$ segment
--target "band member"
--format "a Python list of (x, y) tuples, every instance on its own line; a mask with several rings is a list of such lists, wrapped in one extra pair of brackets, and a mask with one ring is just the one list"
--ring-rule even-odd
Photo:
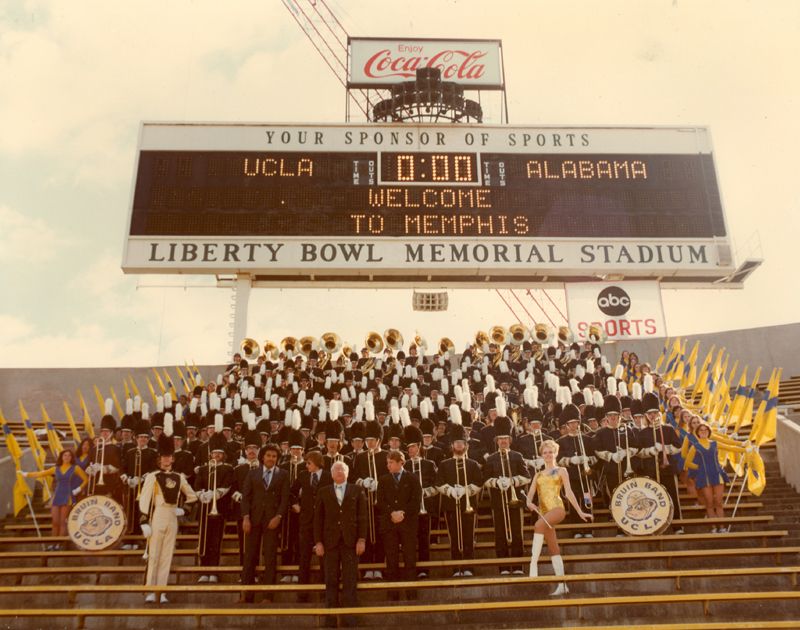
[(337, 461), (345, 461), (344, 456), (340, 454), (343, 444), (344, 429), (338, 420), (329, 419), (325, 424), (326, 448), (327, 449), (324, 455), (324, 469), (330, 471), (331, 465)]
[[(282, 522), (281, 547), (281, 565), (294, 565), (298, 563), (299, 527), (299, 518), (296, 512), (289, 510)], [(297, 428), (291, 427), (288, 432), (289, 454), (289, 459), (279, 466), (288, 473), (288, 481), (290, 489), (297, 479), (303, 468), (303, 458), (305, 443), (305, 439), (299, 428), (299, 411), (295, 411), (297, 418)], [(297, 576), (285, 575), (281, 580), (282, 582), (297, 581)]]
[(106, 414), (101, 418), (100, 429), (100, 441), (91, 448), (89, 455), (89, 463), (85, 471), (90, 479), (87, 492), (91, 495), (98, 495), (110, 496), (122, 504), (122, 485), (120, 479), (120, 472), (122, 465), (118, 447), (112, 443), (112, 438), (116, 428), (116, 422), (109, 412), (113, 406), (113, 401), (109, 398), (106, 402)]
[[(379, 528), (380, 518), (377, 502), (377, 483), (378, 479), (386, 468), (387, 455), (386, 451), (381, 450), (382, 429), (377, 421), (366, 422), (366, 443), (367, 451), (356, 456), (354, 469), (350, 473), (350, 481), (365, 489), (367, 500), (369, 535), (367, 539), (363, 561), (367, 563), (384, 563), (385, 553), (382, 539)], [(383, 579), (382, 572), (378, 570), (370, 570), (365, 573), (365, 579)]]
[(175, 471), (184, 475), (191, 484), (194, 479), (194, 457), (190, 452), (184, 449), (187, 436), (187, 428), (183, 422), (175, 422), (173, 430), (173, 436), (175, 447), (175, 459), (173, 467)]
[[(226, 463), (226, 439), (221, 433), (215, 433), (209, 441), (211, 456), (209, 463), (199, 468), (194, 485), (194, 489), (201, 504), (198, 516), (200, 526), (198, 552), (201, 567), (216, 567), (220, 565), (221, 546), (226, 522), (230, 509), (230, 490), (234, 483), (233, 467)], [(199, 582), (217, 582), (218, 576), (209, 572), (199, 577)]]
[[(638, 432), (638, 445), (640, 449), (638, 456), (642, 458), (642, 471), (644, 475), (663, 485), (672, 499), (677, 518), (682, 519), (677, 490), (675, 455), (680, 452), (681, 442), (674, 428), (668, 425), (663, 424), (658, 396), (653, 393), (649, 392), (644, 394), (642, 401), (643, 408), (649, 425)], [(675, 532), (674, 527), (670, 524), (670, 531)]]
[[(326, 609), (339, 607), (339, 585), (341, 576), (342, 592), (342, 606), (349, 608), (357, 606), (358, 557), (364, 553), (369, 530), (367, 510), (367, 500), (362, 489), (354, 484), (347, 482), (349, 470), (344, 462), (335, 462), (331, 468), (332, 484), (319, 489), (315, 508), (314, 525), (315, 550), (318, 557), (322, 558), (325, 574), (326, 596)], [(324, 620), (324, 627), (337, 627), (336, 616), (327, 616)], [(357, 627), (357, 617), (344, 617), (343, 626)]]
[[(245, 560), (242, 573), (242, 585), (254, 585), (256, 568), (263, 544), (265, 570), (259, 584), (270, 585), (275, 584), (276, 562), (280, 538), (280, 526), (288, 511), (290, 492), (287, 472), (277, 467), (280, 448), (273, 444), (267, 444), (260, 449), (259, 456), (260, 466), (250, 470), (245, 480), (241, 506), (245, 536)], [(254, 591), (246, 591), (237, 603), (253, 603)], [(271, 598), (264, 597), (262, 603), (271, 603)]]
[[(436, 486), (441, 496), (441, 507), (445, 514), (451, 545), (451, 558), (456, 561), (474, 559), (474, 537), (477, 496), (481, 492), (482, 478), (479, 464), (467, 457), (467, 434), (460, 422), (460, 413), (451, 427), (449, 436), (453, 457), (443, 461), (437, 470)], [(453, 577), (473, 575), (470, 566), (465, 564), (458, 568)]]
[[(593, 451), (593, 443), (591, 438), (580, 433), (580, 412), (577, 406), (570, 403), (565, 405), (559, 417), (559, 423), (562, 427), (566, 426), (568, 433), (558, 440), (559, 448), (559, 465), (566, 468), (573, 488), (579, 492), (585, 507), (591, 512), (593, 491), (590, 477), (593, 473), (591, 468)], [(579, 515), (571, 510), (567, 516), (567, 522), (572, 524), (580, 522)], [(592, 534), (584, 530), (579, 530), (574, 534), (575, 538), (587, 537), (592, 538)]]
[[(158, 457), (155, 450), (147, 446), (150, 433), (150, 426), (148, 420), (142, 419), (135, 423), (135, 447), (127, 451), (124, 457), (121, 479), (124, 485), (123, 492), (123, 504), (126, 508), (126, 515), (128, 519), (128, 533), (135, 535), (141, 535), (141, 515), (138, 510), (138, 500), (144, 480), (147, 474), (158, 470)], [(133, 549), (135, 545), (127, 544), (123, 548)]]
[[(162, 435), (158, 445), (158, 459), (160, 470), (146, 477), (139, 500), (139, 508), (143, 516), (142, 527), (143, 534), (148, 540), (148, 557), (146, 570), (145, 585), (167, 585), (178, 528), (178, 517), (183, 515), (183, 509), (178, 507), (179, 496), (183, 493), (187, 504), (196, 501), (197, 497), (184, 476), (171, 470), (173, 462), (173, 440)], [(155, 592), (146, 597), (146, 603), (155, 603)], [(160, 598), (160, 603), (169, 603), (163, 592)]]
[[(291, 510), (297, 516), (299, 525), (299, 571), (298, 580), (299, 584), (310, 584), (310, 566), (315, 542), (313, 526), (316, 501), (319, 489), (332, 484), (333, 480), (329, 471), (324, 470), (322, 456), (315, 450), (304, 455), (306, 470), (300, 472), (291, 489)], [(308, 603), (308, 593), (299, 593), (298, 598), (298, 603)]]
[[(417, 558), (419, 562), (428, 562), (430, 558), (430, 534), (432, 517), (438, 515), (438, 508), (439, 504), (438, 491), (435, 486), (437, 469), (434, 463), (420, 456), (423, 436), (419, 428), (412, 426), (404, 427), (404, 440), (410, 456), (404, 465), (405, 470), (416, 476), (420, 481), (424, 498), (424, 503), (418, 517), (417, 544)], [(423, 578), (428, 576), (428, 568), (420, 567), (417, 577)]]
[[(593, 437), (593, 446), (596, 456), (603, 461), (603, 491), (606, 498), (606, 504), (610, 506), (610, 499), (614, 491), (623, 479), (635, 475), (632, 465), (632, 457), (636, 452), (638, 443), (634, 431), (620, 424), (621, 415), (622, 411), (620, 401), (616, 396), (609, 395), (603, 400), (603, 405), (607, 426), (600, 428)], [(617, 527), (617, 536), (621, 537), (625, 534)]]
[(541, 444), (546, 440), (551, 438), (542, 431), (543, 419), (543, 412), (537, 407), (530, 410), (525, 414), (523, 424), (526, 430), (512, 442), (512, 449), (520, 453), (523, 457), (527, 466), (535, 472), (541, 470), (544, 465), (544, 461), (540, 455)]
[[(544, 540), (547, 540), (554, 572), (558, 576), (564, 576), (564, 566), (557, 540), (555, 526), (564, 520), (565, 514), (563, 502), (560, 495), (562, 487), (565, 495), (573, 507), (577, 515), (583, 520), (594, 519), (593, 515), (583, 512), (571, 488), (569, 475), (565, 469), (556, 465), (559, 447), (556, 442), (549, 440), (543, 443), (541, 453), (545, 463), (544, 469), (535, 475), (527, 496), (527, 505), (528, 509), (538, 512), (539, 518), (534, 527), (531, 562), (529, 576), (538, 577), (538, 561)], [(555, 596), (567, 594), (569, 590), (563, 581), (551, 595)], [(537, 492), (539, 496), (539, 509), (534, 505), (532, 501)]]
[(422, 434), (423, 438), (422, 450), (420, 454), (424, 459), (432, 461), (438, 469), (442, 461), (446, 459), (445, 453), (441, 449), (434, 445), (434, 440), (436, 428), (432, 420), (427, 418), (423, 418), (420, 423), (419, 428)]
[(246, 462), (234, 467), (234, 485), (231, 490), (232, 497), (230, 518), (236, 520), (239, 549), (239, 564), (244, 566), (244, 541), (245, 537), (242, 526), (241, 503), (245, 480), (250, 470), (259, 466), (258, 453), (261, 446), (261, 437), (258, 430), (246, 432), (243, 440), (245, 451)]
[[(422, 487), (418, 477), (404, 470), (405, 456), (401, 451), (396, 450), (387, 453), (387, 465), (388, 473), (379, 478), (377, 500), (381, 517), (381, 529), (386, 555), (388, 581), (401, 581), (403, 577), (399, 565), (402, 546), (402, 552), (406, 581), (413, 581), (417, 580), (416, 561), (416, 543), (418, 532), (418, 517), (422, 500)], [(388, 591), (389, 600), (398, 600), (400, 594), (396, 591)], [(416, 599), (416, 590), (407, 593), (409, 599)]]
[[(510, 450), (513, 430), (513, 421), (501, 414), (494, 422), (495, 438), (498, 450), (487, 457), (483, 470), (484, 487), (490, 488), (490, 493), (495, 534), (495, 549), (497, 558), (523, 557), (523, 543), (522, 524), (523, 520), (522, 505), (518, 495), (518, 488), (525, 488), (530, 482), (530, 476), (522, 456), (518, 453)], [(524, 575), (521, 566), (501, 567), (501, 575), (508, 575), (511, 571), (516, 575)]]

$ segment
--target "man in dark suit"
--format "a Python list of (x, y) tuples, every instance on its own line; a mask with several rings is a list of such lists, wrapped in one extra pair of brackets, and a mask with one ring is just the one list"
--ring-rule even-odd
[[(310, 584), (310, 564), (315, 543), (314, 532), (314, 518), (317, 495), (320, 489), (333, 483), (330, 472), (324, 469), (324, 456), (318, 451), (311, 451), (305, 455), (306, 471), (301, 471), (291, 489), (291, 509), (298, 515), (299, 529), (299, 569), (298, 584)], [(298, 603), (308, 603), (308, 593), (299, 593), (298, 598)]]
[[(345, 608), (358, 606), (357, 590), (358, 568), (358, 557), (364, 553), (368, 527), (366, 498), (361, 488), (347, 481), (349, 469), (344, 462), (335, 462), (330, 469), (334, 484), (318, 490), (314, 520), (314, 535), (316, 543), (316, 554), (323, 559), (326, 588), (326, 608), (337, 608), (340, 574), (342, 579), (342, 604)], [(358, 623), (357, 618), (347, 616), (343, 620), (345, 626), (356, 627)], [(324, 627), (336, 627), (336, 618), (328, 615), (325, 619)]]
[[(280, 536), (280, 524), (287, 514), (289, 505), (290, 491), (288, 472), (276, 467), (280, 452), (279, 447), (273, 444), (267, 444), (260, 449), (259, 458), (261, 465), (252, 469), (246, 477), (241, 501), (242, 527), (245, 534), (245, 558), (242, 574), (242, 585), (254, 585), (255, 571), (263, 543), (265, 572), (260, 582), (264, 586), (275, 584), (276, 559)], [(254, 598), (253, 591), (246, 591), (236, 603), (252, 603)], [(271, 603), (271, 598), (265, 597), (261, 603)]]
[[(418, 520), (422, 499), (422, 488), (418, 477), (403, 470), (405, 458), (401, 451), (390, 451), (387, 456), (387, 468), (389, 473), (379, 478), (377, 500), (381, 517), (381, 527), (386, 555), (387, 569), (387, 580), (392, 581), (400, 581), (402, 577), (399, 565), (401, 545), (407, 581), (415, 581), (417, 577), (416, 568), (416, 549), (418, 526)], [(388, 591), (389, 600), (399, 600), (399, 591)], [(415, 598), (417, 591), (408, 591), (409, 599)]]

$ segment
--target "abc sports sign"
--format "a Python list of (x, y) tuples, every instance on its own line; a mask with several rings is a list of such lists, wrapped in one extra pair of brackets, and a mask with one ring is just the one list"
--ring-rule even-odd
[(594, 325), (602, 326), (606, 331), (609, 341), (643, 339), (667, 336), (659, 283), (655, 281), (621, 281), (610, 282), (565, 283), (569, 324), (579, 339), (584, 340), (589, 326)]

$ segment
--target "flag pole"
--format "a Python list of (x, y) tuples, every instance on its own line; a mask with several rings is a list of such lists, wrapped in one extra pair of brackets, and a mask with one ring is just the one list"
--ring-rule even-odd
[[(743, 492), (744, 486), (744, 482), (743, 482), (738, 495), (736, 504), (733, 512), (730, 518), (732, 519), (734, 518), (740, 502)], [(749, 464), (747, 464), (743, 475), (743, 479), (746, 479), (748, 470), (749, 468)], [(728, 530), (730, 532), (730, 526)]]
[[(33, 506), (29, 494), (26, 494), (26, 499), (29, 506), (38, 537), (40, 538), (42, 537), (35, 514)], [(42, 544), (42, 548), (46, 551), (46, 548), (44, 544)]]

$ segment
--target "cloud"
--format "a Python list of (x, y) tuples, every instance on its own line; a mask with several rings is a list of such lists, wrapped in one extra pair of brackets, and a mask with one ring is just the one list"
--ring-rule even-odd
[(0, 208), (0, 255), (0, 262), (11, 263), (25, 262), (28, 266), (32, 260), (37, 261), (50, 260), (58, 254), (65, 246), (70, 245), (70, 241), (64, 239), (54, 230), (50, 228), (44, 220), (36, 218), (28, 218), (21, 213), (3, 204)]

